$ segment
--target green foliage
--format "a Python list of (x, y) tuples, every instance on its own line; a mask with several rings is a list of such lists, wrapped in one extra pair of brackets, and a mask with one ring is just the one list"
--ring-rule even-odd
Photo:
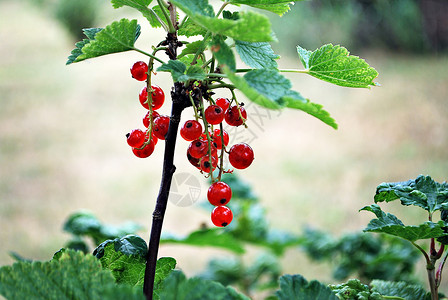
[(377, 85), (372, 81), (378, 76), (378, 72), (367, 64), (364, 60), (356, 56), (351, 56), (347, 49), (338, 45), (327, 44), (312, 52), (307, 50), (297, 45), (297, 49), (301, 62), (306, 69), (307, 73), (319, 79), (338, 85), (346, 87), (365, 88), (371, 85)]
[(210, 44), (210, 48), (213, 54), (217, 60), (219, 64), (220, 67), (228, 67), (233, 73), (236, 69), (236, 64), (235, 57), (231, 48), (226, 44), (225, 39), (224, 37), (219, 35), (215, 35)]
[(357, 233), (345, 234), (339, 238), (335, 238), (327, 233), (313, 229), (307, 228), (302, 236), (302, 242), (301, 246), (309, 257), (314, 260), (330, 262), (333, 268), (333, 277), (337, 280), (344, 280), (354, 274), (364, 282), (369, 282), (373, 279), (378, 279), (396, 281), (400, 280), (410, 282), (414, 281), (412, 275), (416, 264), (420, 254), (410, 243), (401, 239), (395, 237), (383, 235), (370, 235), (362, 233)]
[(412, 205), (420, 207), (426, 210), (431, 214), (436, 211), (441, 209), (443, 204), (448, 205), (448, 182), (440, 183), (436, 182), (429, 176), (420, 175), (414, 180), (409, 180), (404, 182), (384, 183), (380, 184), (377, 188), (376, 194), (374, 199), (376, 203), (381, 202), (389, 202), (400, 199), (402, 205), (406, 205), (407, 206)]
[(72, 248), (82, 250), (82, 248), (87, 248), (87, 246), (82, 238), (84, 237), (88, 237), (92, 239), (94, 244), (97, 245), (106, 240), (118, 238), (130, 234), (134, 233), (142, 228), (141, 225), (131, 222), (125, 223), (119, 226), (115, 226), (104, 224), (98, 220), (96, 216), (90, 212), (86, 211), (80, 211), (72, 214), (68, 217), (63, 226), (64, 231), (72, 234), (73, 238), (67, 248)]
[(343, 284), (334, 285), (330, 285), (331, 290), (334, 292), (339, 299), (356, 300), (383, 300), (384, 298), (378, 292), (374, 292), (370, 290), (369, 286), (362, 284), (358, 279), (352, 279), (347, 282)]
[[(288, 11), (289, 11), (291, 3), (293, 3), (293, 1), (289, 0), (231, 0), (230, 3), (233, 4), (237, 5), (242, 4), (247, 5), (252, 7), (269, 11), (277, 14), (281, 16)], [(296, 1), (300, 1), (302, 0), (298, 0)]]
[(200, 278), (193, 278), (187, 279), (183, 273), (179, 271), (174, 271), (165, 279), (165, 286), (163, 290), (160, 294), (160, 299), (169, 300), (212, 300), (216, 299), (241, 300), (249, 300), (249, 298), (237, 292), (232, 287), (225, 287), (219, 283)]
[(102, 29), (90, 29), (97, 32), (94, 36), (88, 36), (89, 39), (85, 39), (81, 42), (77, 43), (75, 48), (72, 52), (68, 59), (67, 64), (69, 64), (87, 59), (109, 54), (132, 50), (136, 41), (140, 34), (140, 25), (137, 24), (137, 20), (123, 19), (119, 21), (116, 21)]
[(448, 225), (443, 221), (436, 223), (429, 221), (423, 223), (417, 226), (412, 225), (408, 226), (404, 225), (397, 217), (389, 213), (384, 213), (378, 205), (374, 204), (360, 209), (372, 212), (377, 216), (377, 219), (372, 219), (364, 231), (369, 232), (379, 232), (397, 236), (412, 242), (422, 239), (436, 238), (443, 237), (448, 235), (448, 234), (442, 229)]
[(205, 79), (205, 71), (200, 67), (195, 65), (187, 67), (182, 61), (175, 60), (171, 60), (167, 63), (163, 64), (156, 70), (158, 71), (171, 72), (174, 82), (185, 82), (191, 80), (201, 80)]
[(115, 281), (110, 272), (102, 269), (99, 261), (90, 254), (86, 255), (80, 252), (69, 250), (59, 253), (55, 259), (47, 262), (18, 262), (10, 266), (5, 266), (0, 269), (0, 294), (11, 300), (20, 299), (47, 299), (51, 300), (76, 299), (126, 299), (130, 300), (144, 299), (141, 290), (132, 288), (128, 286), (119, 286), (115, 284)]
[(241, 59), (245, 64), (253, 68), (260, 69), (265, 69), (278, 68), (278, 65), (276, 61), (280, 56), (276, 55), (272, 49), (270, 44), (266, 42), (246, 42), (237, 40), (235, 43), (235, 48)]
[(308, 282), (303, 276), (299, 275), (285, 275), (279, 278), (280, 289), (275, 293), (279, 300), (303, 299), (304, 300), (336, 300), (338, 299), (335, 295), (330, 288), (315, 280)]
[(405, 282), (394, 282), (378, 280), (373, 280), (370, 285), (372, 290), (379, 293), (383, 295), (393, 296), (408, 300), (418, 300), (427, 299), (427, 300), (431, 299), (430, 294), (424, 290), (421, 286), (415, 285), (411, 285)]

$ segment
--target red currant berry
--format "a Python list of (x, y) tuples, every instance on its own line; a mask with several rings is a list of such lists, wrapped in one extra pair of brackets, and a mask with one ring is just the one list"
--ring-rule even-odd
[(236, 144), (231, 147), (229, 153), (229, 161), (231, 165), (235, 168), (240, 169), (244, 169), (250, 166), (252, 162), (254, 159), (254, 153), (251, 147), (244, 143), (240, 143), (242, 144)]
[(154, 139), (152, 139), (145, 147), (141, 149), (137, 148), (132, 148), (134, 155), (140, 158), (144, 158), (148, 157), (153, 153), (155, 146)]
[(192, 157), (188, 151), (187, 152), (187, 157), (189, 162), (194, 166), (199, 169), (200, 169), (200, 165), (199, 161), (201, 161), (197, 158)]
[(139, 81), (143, 81), (147, 79), (148, 66), (145, 62), (141, 61), (137, 61), (139, 62), (134, 63), (130, 70), (133, 78)]
[(233, 215), (231, 210), (228, 207), (224, 206), (218, 206), (213, 209), (213, 210), (211, 214), (211, 219), (214, 225), (218, 227), (224, 227), (230, 224), (233, 219)]
[(161, 115), (155, 119), (154, 122), (154, 127), (152, 131), (156, 137), (162, 140), (165, 140), (165, 135), (167, 134), (169, 126), (170, 118), (170, 117), (165, 115)]
[(225, 111), (227, 110), (230, 105), (230, 101), (229, 103), (228, 99), (224, 98), (219, 98), (215, 100), (217, 106), (218, 105), (220, 107)]
[[(153, 110), (156, 110), (160, 108), (163, 104), (165, 99), (165, 95), (163, 91), (160, 87), (156, 86), (152, 86), (150, 87), (154, 90), (152, 93), (152, 106)], [(139, 95), (139, 100), (142, 105), (144, 108), (149, 109), (148, 101), (149, 101), (148, 97), (147, 88), (143, 87)]]
[(208, 123), (214, 125), (216, 125), (222, 122), (224, 118), (224, 110), (220, 107), (217, 105), (210, 105), (205, 111), (205, 117)]
[(208, 155), (201, 158), (200, 161), (200, 167), (203, 172), (208, 173), (210, 172), (210, 168), (211, 168), (213, 172), (216, 168), (218, 163), (218, 159), (217, 156), (212, 154), (211, 159), (211, 163)]
[[(143, 122), (144, 126), (148, 128), (150, 124), (149, 111), (148, 111), (145, 116), (144, 115)], [(154, 111), (153, 112), (152, 117), (153, 115), (153, 120), (154, 120), (161, 115), (158, 112)]]
[(224, 182), (214, 182), (209, 188), (207, 194), (208, 201), (213, 205), (216, 206), (225, 205), (230, 201), (232, 194), (231, 188)]
[(225, 120), (229, 125), (234, 126), (239, 126), (243, 124), (243, 120), (240, 116), (239, 109), (241, 113), (241, 114), (244, 119), (247, 119), (247, 113), (243, 106), (239, 106), (238, 110), (238, 106), (232, 106), (226, 111), (225, 116)]
[(146, 133), (140, 129), (135, 129), (126, 135), (127, 139), (127, 142), (129, 146), (138, 148), (142, 146), (144, 144), (145, 140)]
[(214, 135), (213, 133), (214, 138), (213, 139), (214, 143), (216, 143), (217, 149), (222, 149), (222, 137), (224, 140), (224, 145), (227, 146), (229, 142), (229, 137), (228, 133), (224, 130), (223, 131), (223, 136), (221, 136), (221, 130), (217, 129), (214, 129)]
[(206, 140), (205, 140), (195, 139), (197, 140), (192, 141), (189, 146), (188, 149), (188, 153), (193, 157), (199, 159), (206, 155), (208, 151), (208, 145)]
[(189, 120), (184, 123), (184, 124), (180, 130), (180, 133), (182, 137), (183, 138), (187, 141), (192, 141), (199, 138), (201, 136), (202, 132), (202, 126), (198, 121), (194, 120)]

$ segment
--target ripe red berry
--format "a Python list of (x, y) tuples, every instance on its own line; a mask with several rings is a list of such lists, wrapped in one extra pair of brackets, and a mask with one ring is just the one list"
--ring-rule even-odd
[[(160, 87), (156, 86), (152, 86), (150, 87), (154, 90), (152, 93), (152, 106), (153, 110), (156, 110), (160, 108), (163, 104), (165, 99), (165, 95), (163, 91)], [(139, 100), (143, 107), (147, 109), (149, 109), (148, 101), (149, 101), (148, 97), (147, 88), (143, 87), (139, 95)]]
[(230, 102), (225, 98), (219, 98), (217, 99), (216, 99), (215, 103), (223, 109), (223, 111), (226, 111), (230, 105)]
[(167, 134), (169, 126), (170, 118), (170, 117), (165, 115), (161, 115), (155, 119), (154, 122), (154, 127), (152, 131), (156, 137), (162, 140), (165, 140), (165, 135)]
[(231, 165), (235, 168), (240, 169), (244, 169), (250, 166), (252, 162), (254, 159), (254, 153), (251, 147), (244, 143), (240, 143), (242, 144), (236, 144), (231, 147), (229, 153), (229, 161)]
[(210, 172), (210, 167), (213, 172), (216, 168), (218, 163), (218, 160), (217, 155), (213, 155), (212, 153), (211, 158), (211, 163), (208, 155), (205, 156), (200, 159), (200, 168), (203, 172), (208, 173)]
[(209, 188), (207, 194), (208, 201), (213, 205), (216, 206), (225, 205), (230, 201), (232, 194), (231, 188), (224, 182), (214, 182)]
[(220, 107), (217, 105), (210, 105), (205, 111), (205, 117), (208, 123), (214, 125), (220, 124), (223, 121), (224, 117), (224, 110)]
[(140, 129), (135, 129), (130, 132), (131, 133), (126, 134), (127, 140), (127, 142), (129, 146), (138, 148), (142, 146), (144, 144), (145, 140), (146, 133)]
[(193, 141), (192, 141), (189, 146), (187, 152), (193, 157), (199, 159), (206, 155), (208, 151), (208, 144), (206, 140), (203, 140), (197, 139)]
[[(231, 106), (225, 113), (225, 120), (229, 125), (234, 126), (239, 126), (243, 124), (243, 120), (240, 116), (240, 114), (238, 110), (238, 106)], [(247, 113), (243, 106), (239, 106), (239, 110), (241, 111), (241, 114), (244, 119), (247, 119)]]
[(219, 129), (214, 129), (213, 140), (215, 144), (216, 142), (217, 149), (222, 149), (222, 137), (224, 140), (224, 145), (227, 146), (229, 142), (229, 137), (228, 133), (224, 130), (223, 131), (223, 136), (221, 136), (221, 130)]
[(134, 155), (140, 158), (144, 158), (148, 157), (153, 153), (155, 146), (154, 139), (152, 139), (144, 148), (140, 149), (136, 148), (132, 148)]
[[(149, 114), (150, 112), (148, 111), (145, 116), (144, 115), (143, 122), (144, 126), (148, 128), (150, 124)], [(154, 120), (161, 115), (158, 112), (154, 111), (153, 112), (152, 117), (153, 115), (153, 120)]]
[(139, 81), (143, 81), (147, 79), (148, 66), (145, 62), (141, 61), (137, 61), (139, 62), (134, 63), (130, 70), (131, 72), (132, 77)]
[(201, 161), (197, 158), (192, 157), (188, 151), (187, 152), (187, 158), (190, 163), (197, 168), (200, 169), (200, 165), (199, 161)]
[(184, 124), (180, 130), (180, 133), (183, 138), (187, 141), (192, 141), (199, 138), (201, 136), (202, 132), (202, 126), (198, 121), (194, 120), (189, 120), (184, 123)]
[(218, 227), (224, 227), (230, 224), (233, 219), (233, 215), (231, 210), (228, 207), (224, 206), (218, 206), (213, 209), (213, 210), (211, 214), (211, 219), (214, 225)]

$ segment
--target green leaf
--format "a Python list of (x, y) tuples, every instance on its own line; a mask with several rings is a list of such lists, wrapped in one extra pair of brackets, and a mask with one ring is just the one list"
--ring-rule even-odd
[(227, 67), (233, 72), (235, 72), (236, 68), (236, 64), (234, 54), (231, 48), (226, 44), (224, 39), (223, 37), (219, 35), (215, 35), (210, 44), (210, 48), (215, 57), (218, 61), (220, 67)]
[(407, 226), (402, 223), (402, 221), (392, 214), (388, 213), (384, 213), (378, 205), (373, 204), (360, 209), (372, 212), (378, 217), (375, 219), (371, 220), (364, 232), (379, 232), (397, 236), (412, 242), (422, 239), (437, 238), (448, 235), (448, 233), (444, 232), (443, 228), (447, 224), (441, 220), (437, 223), (429, 222), (425, 222), (417, 226)]
[[(141, 12), (143, 16), (147, 19), (152, 27), (155, 28), (161, 27), (162, 25), (156, 15), (162, 20), (164, 20), (164, 16), (161, 9), (159, 5), (157, 5), (151, 8), (147, 7), (151, 4), (152, 0), (111, 0), (113, 7), (117, 9), (124, 6), (128, 6), (136, 9)], [(163, 9), (167, 12), (169, 11), (166, 8)]]
[(125, 283), (134, 286), (142, 286), (144, 277), (147, 248), (146, 242), (138, 236), (133, 235), (129, 235), (122, 238), (113, 240), (107, 240), (98, 246), (93, 253), (100, 261), (103, 268), (111, 270), (114, 277), (117, 283)]
[(68, 65), (74, 62), (78, 57), (78, 56), (82, 55), (82, 48), (93, 40), (95, 39), (95, 35), (102, 30), (104, 29), (102, 28), (92, 28), (88, 29), (83, 29), (83, 33), (89, 38), (78, 42), (74, 45), (77, 47), (75, 49), (71, 51), (71, 54), (68, 58), (66, 65)]
[(77, 49), (73, 50), (72, 54), (66, 64), (68, 64), (75, 62), (79, 62), (83, 60), (109, 54), (133, 50), (135, 42), (140, 34), (140, 25), (137, 24), (137, 20), (122, 19), (122, 20), (114, 22), (96, 33), (93, 39), (89, 39), (89, 43), (84, 40), (76, 45)]
[(176, 265), (176, 261), (174, 258), (168, 257), (162, 257), (157, 260), (155, 277), (154, 282), (154, 288), (153, 295), (154, 299), (161, 299), (159, 294), (161, 293), (164, 288), (164, 284), (165, 280), (174, 269)]
[[(195, 54), (188, 54), (184, 56), (183, 56), (180, 58), (178, 60), (187, 66), (190, 66), (192, 62), (195, 57)], [(196, 66), (201, 66), (205, 63), (204, 62), (201, 57), (198, 57), (196, 60)]]
[(281, 16), (288, 11), (289, 11), (290, 7), (290, 5), (295, 1), (283, 0), (231, 0), (230, 3), (233, 4), (244, 4), (252, 7), (266, 10), (277, 14)]
[(212, 229), (201, 230), (195, 231), (184, 237), (177, 237), (172, 235), (166, 234), (162, 235), (160, 243), (173, 243), (190, 245), (195, 246), (209, 246), (221, 248), (240, 254), (245, 252), (244, 248), (240, 241), (234, 238), (230, 235), (222, 230)]
[(206, 76), (205, 72), (200, 66), (196, 65), (191, 66), (187, 69), (186, 65), (181, 61), (175, 60), (171, 60), (166, 63), (160, 66), (157, 70), (158, 71), (172, 72), (171, 73), (174, 82), (185, 82), (189, 80), (204, 80)]
[(396, 282), (377, 280), (373, 280), (370, 284), (373, 292), (374, 290), (384, 296), (391, 296), (400, 297), (407, 300), (417, 300), (426, 299), (427, 293), (421, 286), (415, 285), (411, 285), (407, 282)]
[(322, 105), (310, 102), (310, 100), (304, 98), (298, 93), (294, 91), (289, 91), (285, 96), (280, 99), (284, 102), (286, 107), (294, 109), (299, 109), (315, 117), (335, 129), (339, 128), (335, 121), (326, 110), (324, 110)]
[(182, 27), (179, 28), (178, 33), (179, 36), (183, 36), (190, 37), (200, 35), (205, 36), (207, 32), (207, 31), (204, 27), (199, 26), (195, 23), (188, 17), (187, 19), (182, 26)]
[(205, 49), (204, 44), (202, 40), (200, 40), (187, 44), (186, 46), (178, 56), (177, 58), (179, 59), (189, 54), (194, 54), (198, 52), (203, 52)]
[(128, 286), (117, 286), (109, 270), (103, 270), (100, 263), (96, 258), (89, 254), (86, 255), (81, 252), (68, 250), (61, 253), (58, 258), (47, 262), (20, 262), (16, 263), (11, 266), (5, 266), (0, 268), (0, 294), (9, 299), (25, 299), (30, 300), (53, 299), (63, 300), (64, 299), (78, 299), (82, 300), (95, 299), (113, 299), (140, 300), (144, 299), (140, 289), (134, 289)]
[(372, 81), (378, 76), (378, 72), (367, 64), (364, 60), (356, 56), (349, 55), (348, 49), (338, 45), (327, 44), (312, 52), (306, 50), (297, 45), (297, 49), (299, 56), (308, 74), (320, 79), (340, 86), (351, 87), (366, 88), (372, 85), (377, 85)]
[(279, 278), (280, 289), (275, 293), (279, 300), (289, 300), (293, 299), (310, 300), (338, 300), (334, 293), (332, 292), (330, 288), (315, 280), (308, 282), (303, 276), (299, 275), (285, 275)]
[[(267, 97), (264, 93), (265, 91), (260, 92), (252, 86), (257, 84), (253, 80), (250, 85), (245, 77), (241, 77), (232, 72), (226, 68), (222, 69), (226, 74), (228, 78), (236, 88), (242, 92), (249, 100), (261, 106), (271, 109), (278, 109), (282, 107), (281, 103), (273, 99)], [(267, 83), (261, 82), (258, 88), (261, 89), (263, 85), (271, 85), (274, 83), (270, 79)], [(273, 91), (269, 94), (274, 94), (277, 92)], [(250, 74), (249, 77), (251, 80), (256, 78), (252, 78)], [(264, 74), (267, 80), (267, 76), (268, 74)], [(271, 72), (270, 70), (266, 70), (266, 72)], [(252, 72), (257, 70), (253, 70)], [(261, 78), (257, 78), (260, 80)], [(285, 91), (282, 92), (286, 93)], [(274, 73), (269, 73), (270, 74)]]
[(244, 63), (253, 68), (259, 69), (263, 69), (278, 68), (276, 60), (281, 56), (275, 54), (271, 47), (270, 43), (264, 42), (246, 42), (237, 40), (235, 43), (236, 50)]
[(375, 198), (375, 202), (390, 202), (399, 199), (402, 205), (414, 205), (422, 208), (432, 213), (435, 211), (440, 210), (444, 204), (448, 204), (448, 182), (440, 183), (436, 182), (429, 176), (420, 175), (414, 180), (409, 180), (404, 182), (386, 183), (380, 184), (377, 188)]
[[(169, 10), (165, 7), (161, 8), (159, 5), (155, 5), (155, 6), (151, 8), (152, 12), (146, 16), (146, 17), (150, 23), (150, 24), (153, 28), (157, 28), (162, 27), (162, 23), (159, 21), (162, 20), (163, 24), (166, 24), (164, 20), (165, 20), (165, 17), (163, 13), (162, 8), (169, 16)], [(160, 18), (158, 18), (154, 15), (156, 15)]]
[(260, 93), (272, 100), (277, 100), (286, 95), (292, 86), (290, 81), (282, 75), (276, 70), (265, 70), (258, 69), (256, 70), (252, 70), (248, 72), (243, 76), (246, 81), (249, 85)]
[(249, 300), (249, 298), (237, 292), (232, 287), (224, 287), (221, 283), (199, 278), (193, 278), (187, 279), (183, 273), (179, 271), (174, 271), (165, 279), (165, 288), (160, 294), (160, 299), (167, 300), (214, 300), (218, 299), (235, 300)]
[(377, 292), (372, 292), (368, 286), (363, 284), (357, 279), (351, 279), (347, 282), (342, 284), (334, 285), (330, 285), (331, 290), (334, 292), (339, 299), (345, 299), (349, 300), (353, 299), (378, 300), (384, 300), (382, 296)]
[[(240, 18), (237, 20), (214, 18), (214, 12), (207, 0), (173, 0), (172, 2), (190, 17), (188, 18), (196, 24), (215, 34), (219, 34), (231, 37), (236, 40), (255, 42), (264, 42), (273, 40), (270, 21), (267, 17), (250, 11), (240, 14)], [(183, 36), (186, 32), (182, 32)]]

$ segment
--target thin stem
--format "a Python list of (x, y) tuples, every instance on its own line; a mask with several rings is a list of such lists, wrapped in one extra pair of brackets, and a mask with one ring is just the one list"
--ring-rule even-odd
[(166, 23), (155, 13), (153, 9), (149, 9), (149, 7), (147, 10), (152, 16), (158, 20), (162, 27), (165, 31), (168, 31), (169, 29)]
[(131, 49), (143, 54), (152, 58), (163, 64), (165, 64), (165, 62), (159, 58), (140, 49), (134, 47), (132, 48)]
[(414, 242), (410, 242), (419, 250), (420, 250), (425, 257), (427, 265), (431, 264), (431, 261), (428, 255), (424, 249), (419, 246), (419, 245)]
[(176, 30), (173, 23), (172, 22), (169, 14), (168, 14), (163, 7), (169, 8), (170, 7), (167, 3), (162, 0), (157, 0), (158, 3), (161, 8), (161, 10), (166, 20), (166, 22), (168, 26), (168, 31), (169, 33), (173, 33), (177, 31)]
[(209, 85), (208, 88), (210, 90), (220, 88), (226, 88), (233, 89), (236, 87), (230, 84), (222, 83), (224, 84)]
[(438, 268), (436, 272), (435, 282), (437, 287), (439, 287), (442, 280), (442, 272), (445, 264), (448, 258), (448, 250), (447, 252), (440, 263)]

